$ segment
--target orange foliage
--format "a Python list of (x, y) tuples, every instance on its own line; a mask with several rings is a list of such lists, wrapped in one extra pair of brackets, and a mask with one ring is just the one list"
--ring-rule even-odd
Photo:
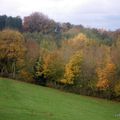
[(101, 69), (103, 68), (98, 68), (97, 70), (98, 80), (99, 78), (97, 85), (98, 88), (103, 89), (108, 89), (106, 88), (110, 87), (111, 82), (111, 78), (113, 80), (114, 79), (115, 71), (116, 67), (115, 64), (111, 63), (106, 63), (108, 64), (104, 67), (106, 68)]
[(33, 82), (33, 75), (31, 73), (24, 69), (22, 69), (19, 74), (20, 78), (21, 79), (27, 82)]

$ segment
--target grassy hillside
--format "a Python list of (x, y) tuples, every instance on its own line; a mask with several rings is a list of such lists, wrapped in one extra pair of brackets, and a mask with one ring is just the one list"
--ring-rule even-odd
[(6, 79), (0, 78), (0, 120), (120, 120), (120, 103), (107, 101), (105, 100), (87, 97), (68, 93), (66, 93), (56, 90), (48, 88), (30, 84), (20, 82), (8, 79)]

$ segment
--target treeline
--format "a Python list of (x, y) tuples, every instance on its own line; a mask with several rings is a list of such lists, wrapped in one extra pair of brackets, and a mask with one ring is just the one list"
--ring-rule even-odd
[(51, 33), (55, 31), (58, 32), (60, 28), (59, 27), (59, 23), (56, 23), (54, 20), (50, 19), (45, 15), (41, 13), (35, 12), (28, 16), (25, 16), (23, 20), (22, 19), (22, 18), (18, 16), (16, 17), (9, 16), (5, 15), (1, 15), (0, 18), (0, 30), (2, 30), (6, 28), (14, 29), (17, 30), (25, 32), (40, 32), (44, 34), (46, 34)]
[(102, 97), (110, 99), (119, 99), (120, 93), (120, 79), (119, 75), (120, 71), (120, 58), (118, 54), (119, 54), (120, 48), (120, 39), (116, 40), (118, 41), (111, 46), (110, 46), (102, 44), (94, 40), (88, 39), (85, 35), (80, 33), (80, 34), (69, 40), (63, 42), (61, 48), (57, 49), (55, 48), (51, 50), (49, 50), (45, 48), (40, 48), (40, 55), (34, 67), (34, 75), (35, 79), (39, 85), (40, 84), (45, 85), (66, 90), (80, 94), (84, 94), (86, 95)]
[(11, 17), (9, 17), (5, 15), (1, 15), (0, 18), (0, 30), (2, 30), (6, 28), (16, 29), (17, 30), (22, 31), (22, 20), (19, 16), (15, 17), (9, 16)]
[(95, 29), (85, 28), (81, 25), (73, 25), (69, 23), (58, 23), (41, 13), (33, 13), (30, 15), (25, 17), (22, 23), (22, 31), (18, 32), (11, 27), (5, 27), (1, 29), (0, 36), (0, 76), (12, 78), (41, 85), (52, 87), (72, 92), (79, 94), (83, 94), (85, 95), (101, 97), (109, 99), (120, 100), (120, 54), (119, 56), (120, 48), (120, 30), (112, 31), (108, 31), (100, 29)]

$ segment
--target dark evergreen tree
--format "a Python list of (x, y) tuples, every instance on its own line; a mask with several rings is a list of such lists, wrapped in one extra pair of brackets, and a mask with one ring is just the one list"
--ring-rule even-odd
[(6, 15), (2, 15), (1, 17), (0, 15), (0, 30), (3, 30), (5, 28), (7, 16)]

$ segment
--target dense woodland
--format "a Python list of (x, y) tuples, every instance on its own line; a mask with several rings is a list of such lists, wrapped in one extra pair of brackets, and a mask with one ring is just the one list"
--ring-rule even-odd
[(87, 28), (81, 25), (74, 25), (70, 23), (60, 23), (53, 20), (41, 13), (35, 12), (28, 16), (25, 16), (23, 20), (19, 17), (15, 17), (4, 15), (0, 15), (0, 76), (5, 77), (11, 78), (40, 85), (52, 87), (63, 90), (80, 94), (105, 98), (109, 99), (120, 100), (120, 30), (112, 31), (108, 31), (103, 29)]

